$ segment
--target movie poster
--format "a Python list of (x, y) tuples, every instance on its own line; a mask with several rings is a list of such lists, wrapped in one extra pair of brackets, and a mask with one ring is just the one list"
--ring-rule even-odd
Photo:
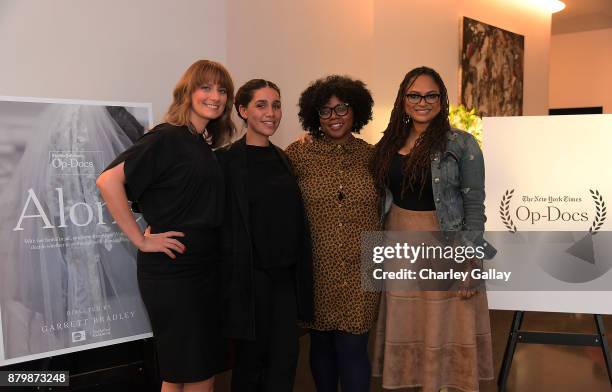
[[(0, 366), (75, 351), (107, 345), (151, 336), (147, 315), (139, 295), (136, 276), (136, 250), (113, 221), (95, 185), (96, 177), (118, 154), (126, 149), (151, 126), (151, 104), (131, 104), (0, 97)], [(140, 215), (135, 215), (143, 228), (146, 224)]]

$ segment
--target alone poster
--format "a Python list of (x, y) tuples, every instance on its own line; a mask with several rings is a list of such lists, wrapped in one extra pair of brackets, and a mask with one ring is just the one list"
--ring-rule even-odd
[[(151, 124), (151, 104), (108, 103), (0, 97), (0, 365), (4, 365), (151, 336), (149, 322), (138, 292), (136, 273), (136, 250), (113, 222), (95, 185), (96, 177), (117, 155), (131, 145)], [(146, 223), (138, 216), (141, 225)]]

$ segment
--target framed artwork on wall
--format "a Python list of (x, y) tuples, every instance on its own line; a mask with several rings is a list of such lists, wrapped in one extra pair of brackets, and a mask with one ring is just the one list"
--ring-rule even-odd
[(460, 74), (460, 101), (468, 109), (475, 108), (480, 116), (517, 116), (523, 113), (524, 50), (524, 36), (469, 18), (464, 16), (462, 23), (462, 41)]

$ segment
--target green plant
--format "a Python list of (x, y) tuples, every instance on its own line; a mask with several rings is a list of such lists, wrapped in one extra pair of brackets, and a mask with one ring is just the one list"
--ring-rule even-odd
[(450, 104), (449, 111), (449, 120), (452, 127), (465, 131), (473, 135), (482, 149), (482, 134), (483, 130), (481, 117), (476, 114), (476, 109), (474, 108), (469, 111), (462, 105), (456, 106)]

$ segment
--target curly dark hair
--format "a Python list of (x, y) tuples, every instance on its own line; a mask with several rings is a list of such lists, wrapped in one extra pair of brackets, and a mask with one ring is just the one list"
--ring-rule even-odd
[(407, 73), (400, 85), (388, 125), (381, 140), (377, 143), (371, 165), (371, 169), (376, 185), (381, 193), (388, 186), (390, 165), (394, 156), (403, 146), (413, 127), (412, 119), (408, 118), (405, 112), (404, 96), (407, 89), (413, 84), (417, 77), (424, 75), (430, 76), (438, 86), (440, 91), (440, 112), (431, 122), (425, 131), (417, 140), (411, 152), (404, 161), (402, 170), (409, 186), (413, 191), (418, 185), (422, 193), (430, 166), (430, 154), (436, 151), (444, 151), (446, 147), (446, 133), (450, 130), (449, 115), (449, 104), (447, 90), (442, 79), (438, 73), (431, 68), (423, 66), (414, 69)]
[(274, 83), (270, 81), (262, 79), (251, 79), (239, 88), (237, 92), (235, 97), (234, 104), (237, 114), (243, 121), (247, 121), (241, 116), (239, 108), (240, 106), (247, 107), (253, 98), (255, 91), (266, 87), (274, 89), (278, 93), (280, 98), (281, 93), (279, 87)]
[(302, 93), (299, 100), (299, 120), (304, 130), (314, 137), (319, 137), (324, 133), (319, 129), (320, 122), (318, 110), (326, 104), (332, 96), (336, 96), (340, 100), (349, 104), (353, 111), (353, 132), (358, 133), (372, 118), (373, 99), (370, 92), (362, 81), (352, 79), (347, 76), (335, 75), (332, 75), (319, 79), (310, 84)]

